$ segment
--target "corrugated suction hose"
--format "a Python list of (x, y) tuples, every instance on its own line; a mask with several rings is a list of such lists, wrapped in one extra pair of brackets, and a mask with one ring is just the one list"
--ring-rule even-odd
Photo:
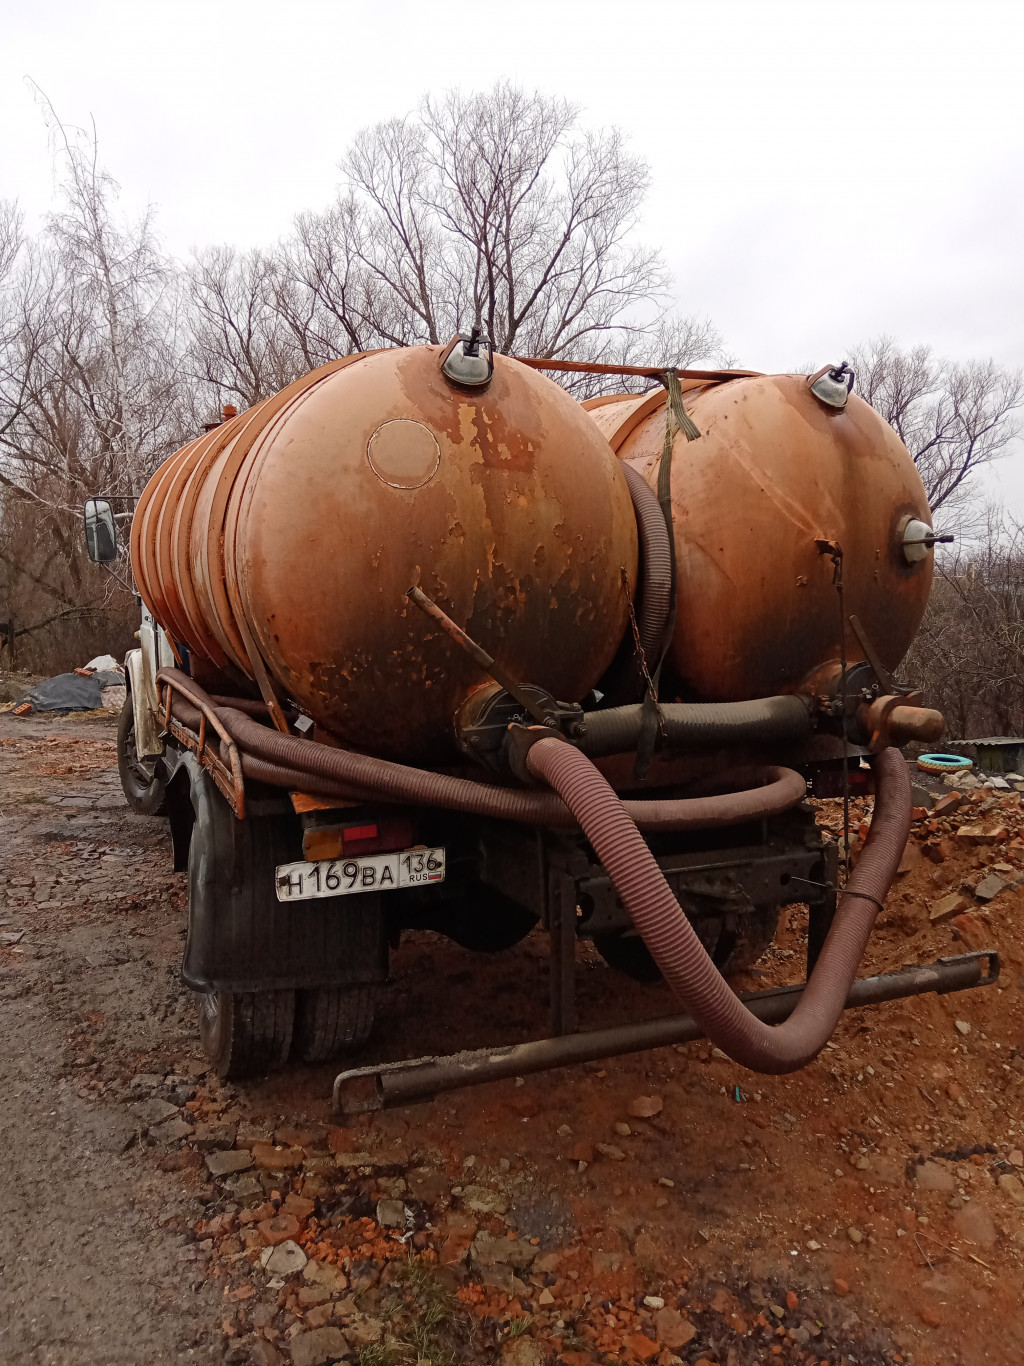
[(625, 476), (636, 519), (640, 545), (642, 572), (642, 602), (637, 631), (647, 667), (652, 671), (656, 668), (662, 652), (671, 603), (672, 583), (672, 549), (664, 513), (654, 493), (636, 469), (622, 461), (620, 466)]
[(784, 1073), (800, 1069), (821, 1051), (838, 1022), (874, 923), (897, 870), (909, 836), (912, 805), (910, 777), (901, 754), (887, 748), (871, 760), (876, 789), (874, 812), (867, 841), (840, 902), (820, 957), (793, 1014), (782, 1024), (769, 1027), (752, 1015), (726, 983), (698, 939), (637, 828), (614, 791), (587, 758), (561, 739), (545, 738), (534, 743), (526, 755), (529, 770), (559, 793), (585, 832), (664, 977), (709, 1039), (741, 1065), (762, 1073)]

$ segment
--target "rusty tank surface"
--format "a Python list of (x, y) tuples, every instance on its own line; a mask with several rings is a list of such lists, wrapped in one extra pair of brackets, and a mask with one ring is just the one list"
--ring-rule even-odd
[[(684, 696), (707, 701), (732, 701), (818, 688), (839, 669), (842, 636), (848, 665), (865, 660), (865, 642), (889, 672), (899, 666), (923, 617), (931, 585), (933, 556), (908, 553), (908, 527), (931, 523), (925, 491), (911, 456), (892, 428), (854, 392), (837, 408), (817, 399), (806, 376), (744, 374), (711, 384), (685, 380), (684, 407), (701, 435), (694, 441), (674, 433), (671, 469), (671, 508), (676, 560), (676, 617), (669, 657)], [(584, 404), (618, 455), (657, 489), (666, 431), (666, 391), (661, 389), (642, 396), (618, 395)]]
[(341, 743), (385, 757), (440, 759), (452, 745), (452, 720), (466, 694), (482, 681), (478, 667), (405, 597), (416, 584), (517, 677), (538, 684), (555, 697), (577, 703), (598, 682), (622, 639), (637, 571), (636, 526), (623, 473), (604, 439), (580, 407), (551, 380), (500, 356), (484, 392), (462, 390), (440, 368), (441, 347), (418, 347), (347, 357), (310, 375), (175, 453), (157, 470), (143, 494), (133, 523), (132, 559), (142, 599), (175, 640), (189, 647), (193, 676), (230, 691), (222, 680), (258, 677), (262, 665), (272, 686)]

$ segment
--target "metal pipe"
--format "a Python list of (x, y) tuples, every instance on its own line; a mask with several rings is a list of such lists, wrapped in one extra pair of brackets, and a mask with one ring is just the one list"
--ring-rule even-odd
[[(692, 1042), (707, 1036), (690, 1016), (676, 1016), (525, 1043), (349, 1070), (336, 1076), (333, 1092), (334, 1109), (350, 1116), (428, 1100), (442, 1092), (670, 1045)], [(846, 998), (844, 1010), (933, 992), (944, 994), (993, 984), (999, 976), (1000, 958), (995, 950), (985, 950), (855, 981)], [(783, 1022), (794, 1011), (807, 985), (801, 984), (743, 995), (738, 999), (762, 1022), (771, 1025)], [(983, 975), (983, 961), (989, 966)]]

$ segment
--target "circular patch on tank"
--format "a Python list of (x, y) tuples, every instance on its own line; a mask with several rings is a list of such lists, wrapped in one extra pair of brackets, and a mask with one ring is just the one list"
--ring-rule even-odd
[(391, 487), (409, 489), (421, 487), (433, 477), (440, 465), (440, 449), (436, 437), (426, 426), (412, 419), (394, 419), (381, 424), (370, 437), (367, 447), (367, 456), (370, 466), (378, 477)]

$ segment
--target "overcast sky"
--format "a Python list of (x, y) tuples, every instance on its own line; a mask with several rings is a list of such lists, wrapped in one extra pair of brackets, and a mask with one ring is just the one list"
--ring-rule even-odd
[[(65, 123), (97, 122), (103, 162), (121, 183), (126, 208), (154, 203), (163, 240), (180, 257), (193, 246), (222, 241), (254, 246), (285, 233), (295, 211), (326, 204), (338, 182), (337, 161), (360, 126), (406, 111), (428, 90), (485, 88), (501, 77), (580, 103), (587, 123), (619, 125), (652, 168), (643, 233), (667, 255), (681, 308), (712, 317), (739, 364), (768, 371), (839, 358), (849, 344), (884, 332), (957, 358), (990, 357), (1016, 368), (1024, 361), (1024, 7), (1014, 0), (953, 3), (900, 0), (834, 5), (788, 0), (627, 4), (588, 0), (452, 3), (190, 0), (145, 5), (114, 0), (0, 0), (0, 196), (18, 198), (32, 223), (52, 203), (53, 181), (47, 131), (26, 77), (39, 82)], [(1024, 454), (1002, 465), (998, 485), (1024, 515)]]

